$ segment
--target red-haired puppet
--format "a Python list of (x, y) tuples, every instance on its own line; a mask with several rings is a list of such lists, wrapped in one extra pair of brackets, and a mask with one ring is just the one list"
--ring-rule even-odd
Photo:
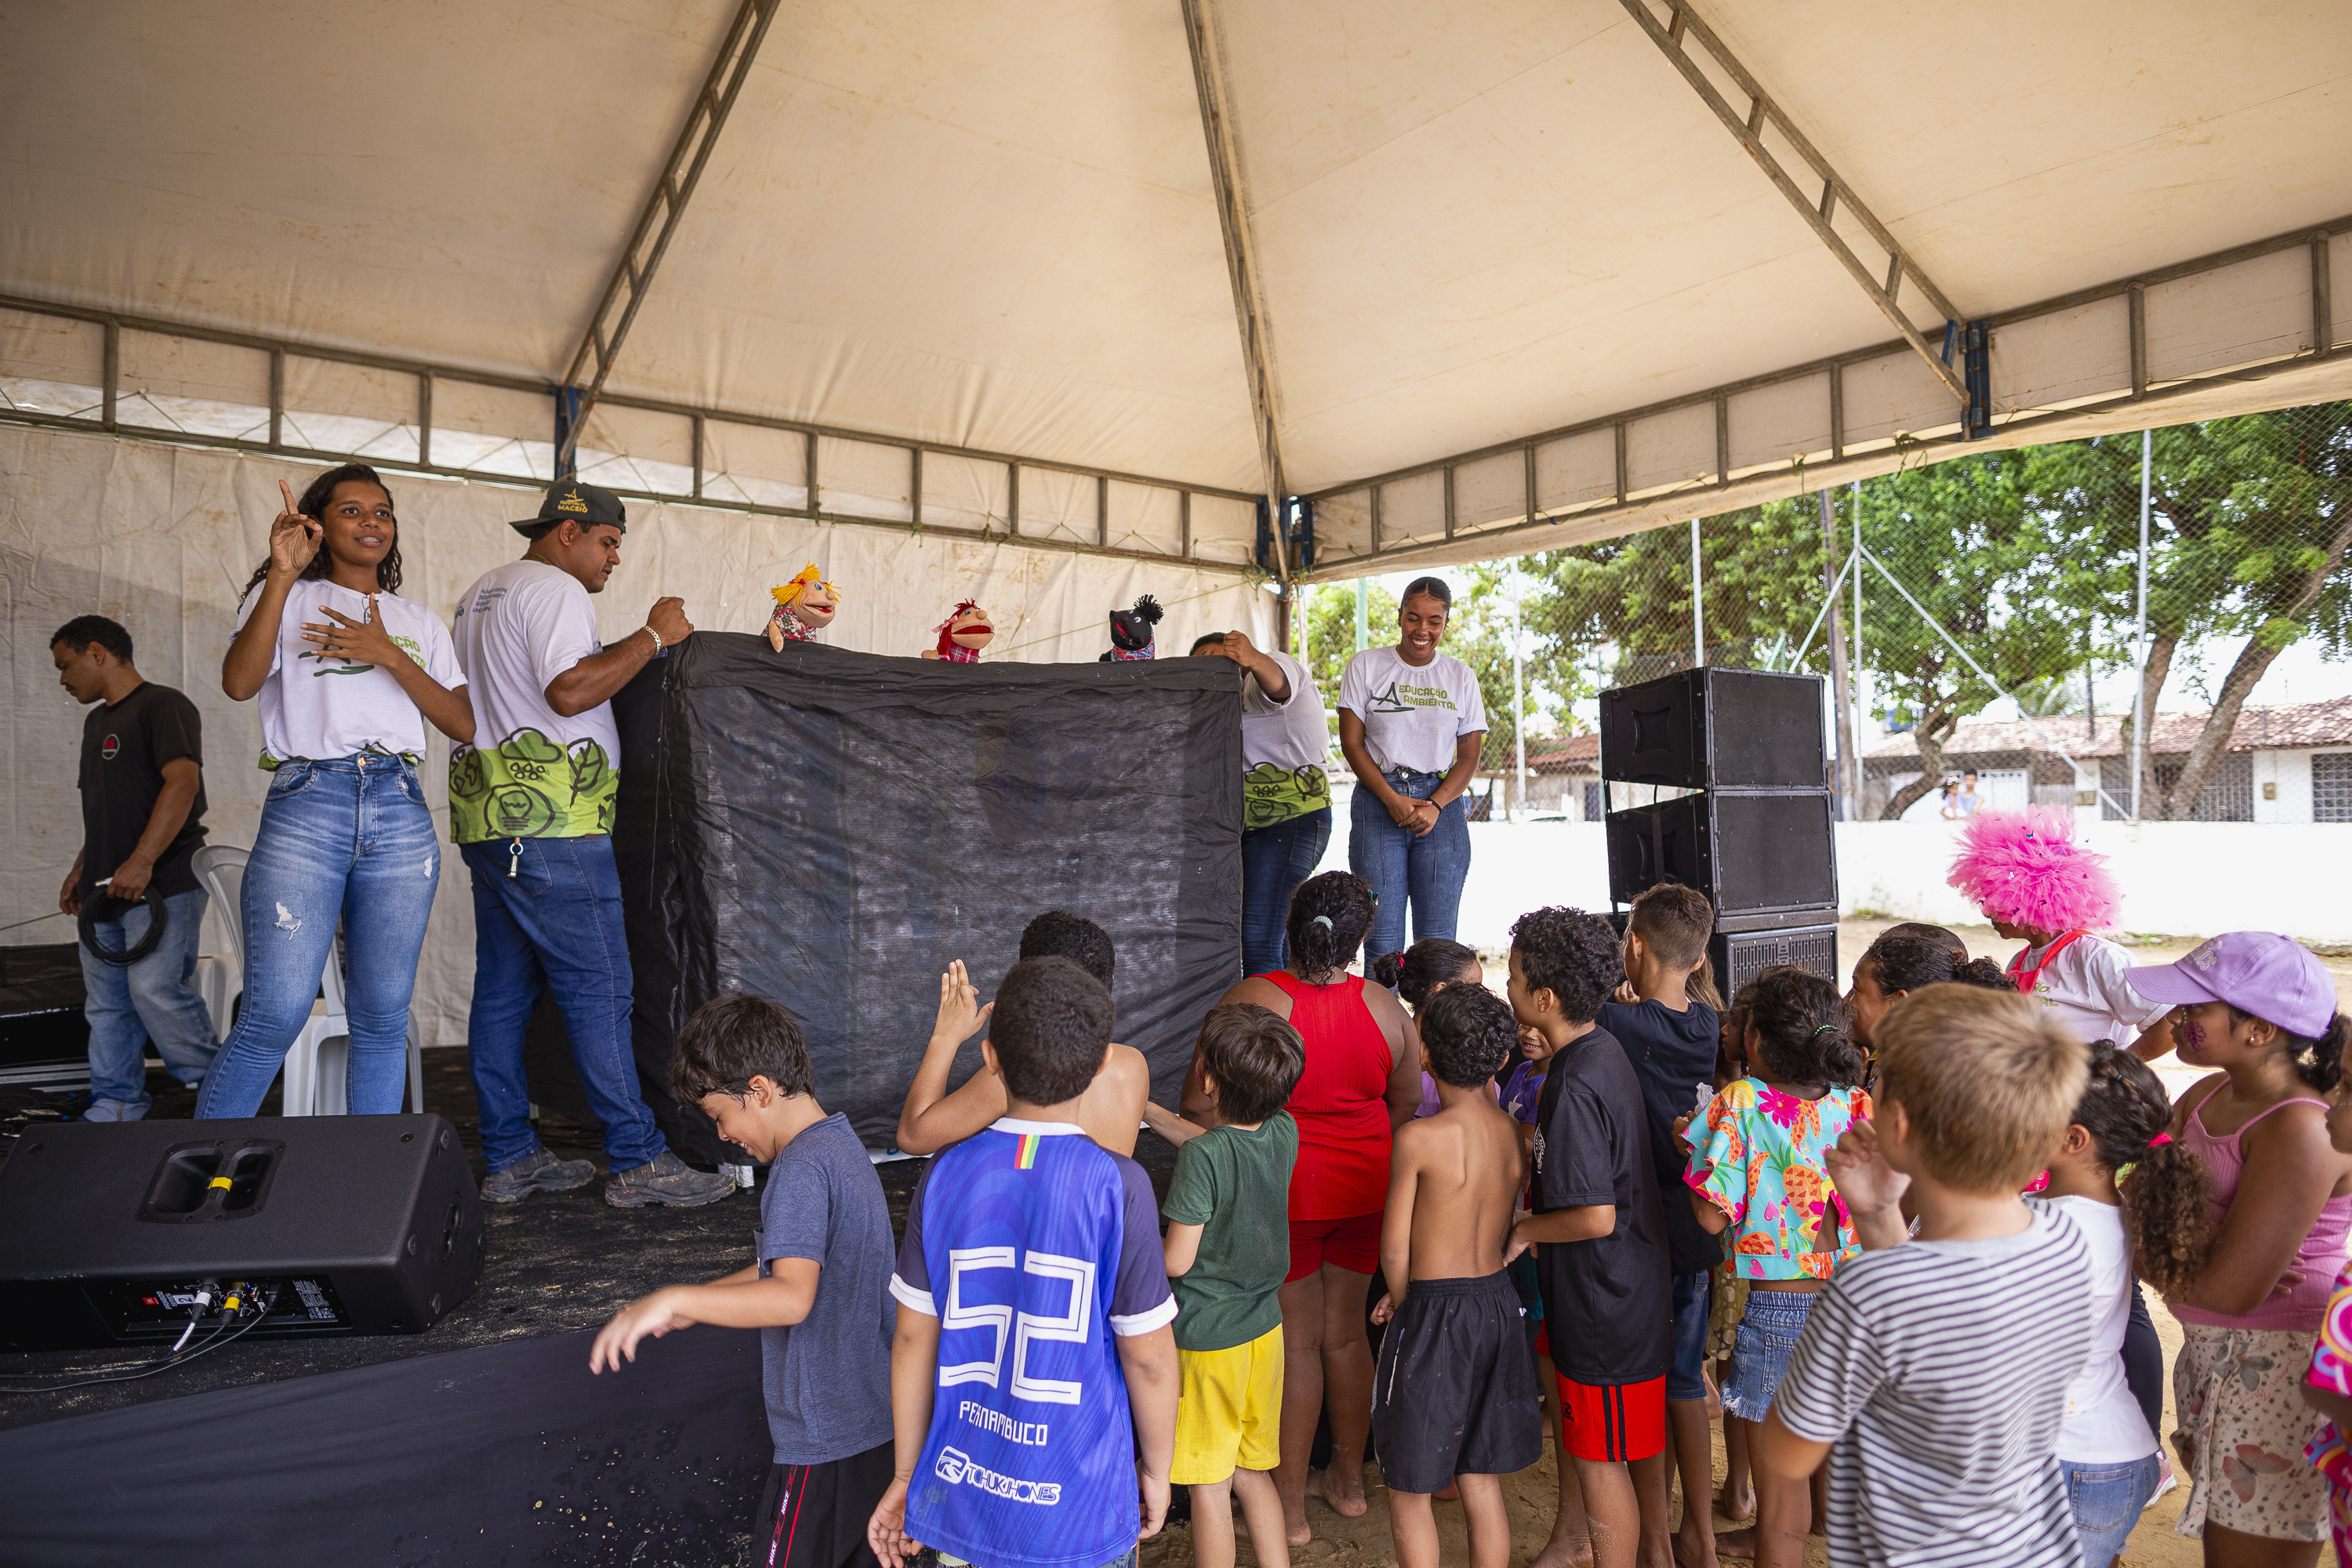
[(771, 646), (781, 653), (784, 642), (808, 640), (827, 627), (837, 611), (839, 601), (837, 588), (822, 578), (817, 564), (811, 563), (789, 582), (771, 591), (776, 605), (766, 630)]
[(2105, 857), (2075, 843), (2073, 812), (2033, 805), (2023, 811), (1979, 811), (1959, 827), (1960, 852), (1952, 864), (1948, 883), (1978, 906), (2000, 936), (2030, 944), (2011, 960), (2007, 971), (2021, 990), (2041, 999), (2059, 1019), (2087, 1042), (2107, 1038), (2150, 1060), (2173, 1048), (2168, 1006), (2142, 996), (2126, 979), (2131, 962), (2119, 946), (2094, 933), (2115, 923), (2119, 914), (2120, 890)]
[(988, 613), (971, 600), (961, 601), (938, 627), (935, 649), (923, 651), (921, 658), (961, 663), (979, 662), (981, 652), (993, 638), (993, 626)]

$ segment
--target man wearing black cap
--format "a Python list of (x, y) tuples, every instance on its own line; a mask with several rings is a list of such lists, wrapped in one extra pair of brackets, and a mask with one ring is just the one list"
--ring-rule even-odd
[(476, 705), (477, 745), (452, 750), (450, 795), (453, 834), (472, 873), (478, 961), (467, 1036), (488, 1176), (482, 1195), (490, 1202), (516, 1202), (534, 1191), (564, 1191), (593, 1180), (591, 1162), (558, 1160), (535, 1140), (521, 1058), (525, 1031), (542, 987), (551, 990), (562, 1013), (583, 1084), (603, 1129), (612, 1174), (604, 1196), (614, 1207), (713, 1203), (733, 1189), (729, 1177), (693, 1170), (668, 1152), (639, 1090), (630, 1028), (632, 982), (611, 833), (617, 792), (618, 738), (608, 700), (659, 651), (692, 635), (678, 597), (657, 599), (644, 627), (607, 647), (600, 642), (592, 601), (619, 563), (625, 510), (613, 492), (567, 478), (549, 489), (536, 517), (511, 524), (531, 542), (522, 558), (485, 574), (459, 601), (454, 641)]

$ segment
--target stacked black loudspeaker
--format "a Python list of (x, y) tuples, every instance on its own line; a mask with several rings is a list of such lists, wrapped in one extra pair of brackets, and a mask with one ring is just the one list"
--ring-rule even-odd
[(1680, 882), (1704, 892), (1717, 911), (1709, 958), (1726, 999), (1766, 967), (1790, 963), (1837, 982), (1834, 799), (1828, 788), (1822, 681), (1819, 677), (1708, 667), (1685, 671), (1601, 694), (1601, 770), (1606, 781), (1697, 792), (1607, 814), (1606, 837), (1612, 904), (1624, 904), (1659, 882)]

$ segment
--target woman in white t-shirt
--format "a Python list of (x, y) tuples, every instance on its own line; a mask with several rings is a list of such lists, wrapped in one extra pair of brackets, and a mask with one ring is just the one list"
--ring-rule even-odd
[(402, 572), (392, 498), (373, 469), (353, 463), (321, 474), (296, 504), (289, 491), (271, 530), (268, 559), (248, 583), (223, 671), (223, 689), (235, 700), (258, 700), (263, 732), (262, 766), (273, 774), (240, 894), (245, 985), (237, 1024), (205, 1080), (196, 1112), (203, 1119), (254, 1116), (309, 1015), (341, 924), (346, 948), (349, 1110), (358, 1114), (398, 1112), (404, 1093), (408, 1005), (441, 863), (441, 847), (418, 775), (427, 721), (456, 741), (471, 742), (475, 718), (447, 629), (426, 608), (396, 595)]
[[(2063, 1142), (2049, 1163), (2047, 1188), (2025, 1199), (2032, 1205), (2068, 1215), (2084, 1236), (2090, 1252), (2094, 1337), (2089, 1358), (2069, 1385), (2056, 1451), (2088, 1568), (2109, 1568), (2161, 1480), (2158, 1438), (2128, 1385), (2121, 1352), (2132, 1306), (2134, 1254), (2151, 1282), (2168, 1294), (2193, 1282), (2209, 1231), (2203, 1163), (2168, 1135), (2173, 1107), (2152, 1068), (2108, 1041), (2092, 1046), (2090, 1075)], [(2132, 1174), (2119, 1189), (2115, 1173), (2128, 1166)]]
[(1466, 816), (1460, 798), (1475, 770), (1486, 721), (1480, 686), (1466, 664), (1438, 651), (1452, 607), (1450, 587), (1440, 578), (1425, 575), (1408, 584), (1399, 607), (1400, 643), (1357, 654), (1344, 670), (1339, 699), (1341, 749), (1359, 783), (1351, 805), (1349, 868), (1370, 885), (1378, 902), (1366, 951), (1381, 954), (1407, 946), (1407, 905), (1411, 905), (1412, 939), (1454, 938), (1460, 900), (1471, 856)]

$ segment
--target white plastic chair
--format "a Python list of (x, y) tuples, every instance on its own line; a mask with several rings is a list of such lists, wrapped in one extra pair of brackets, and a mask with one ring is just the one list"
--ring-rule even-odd
[[(283, 1061), (282, 1114), (289, 1116), (349, 1114), (347, 1079), (350, 1027), (346, 1015), (343, 941), (340, 930), (322, 973), (321, 994)], [(237, 974), (241, 977), (245, 964), (245, 942), (241, 924), (241, 884), (249, 852), (242, 847), (206, 845), (193, 856), (194, 870), (222, 917), (230, 938)], [(420, 1031), (412, 1013), (406, 1037), (407, 1100), (411, 1111), (423, 1111)]]

